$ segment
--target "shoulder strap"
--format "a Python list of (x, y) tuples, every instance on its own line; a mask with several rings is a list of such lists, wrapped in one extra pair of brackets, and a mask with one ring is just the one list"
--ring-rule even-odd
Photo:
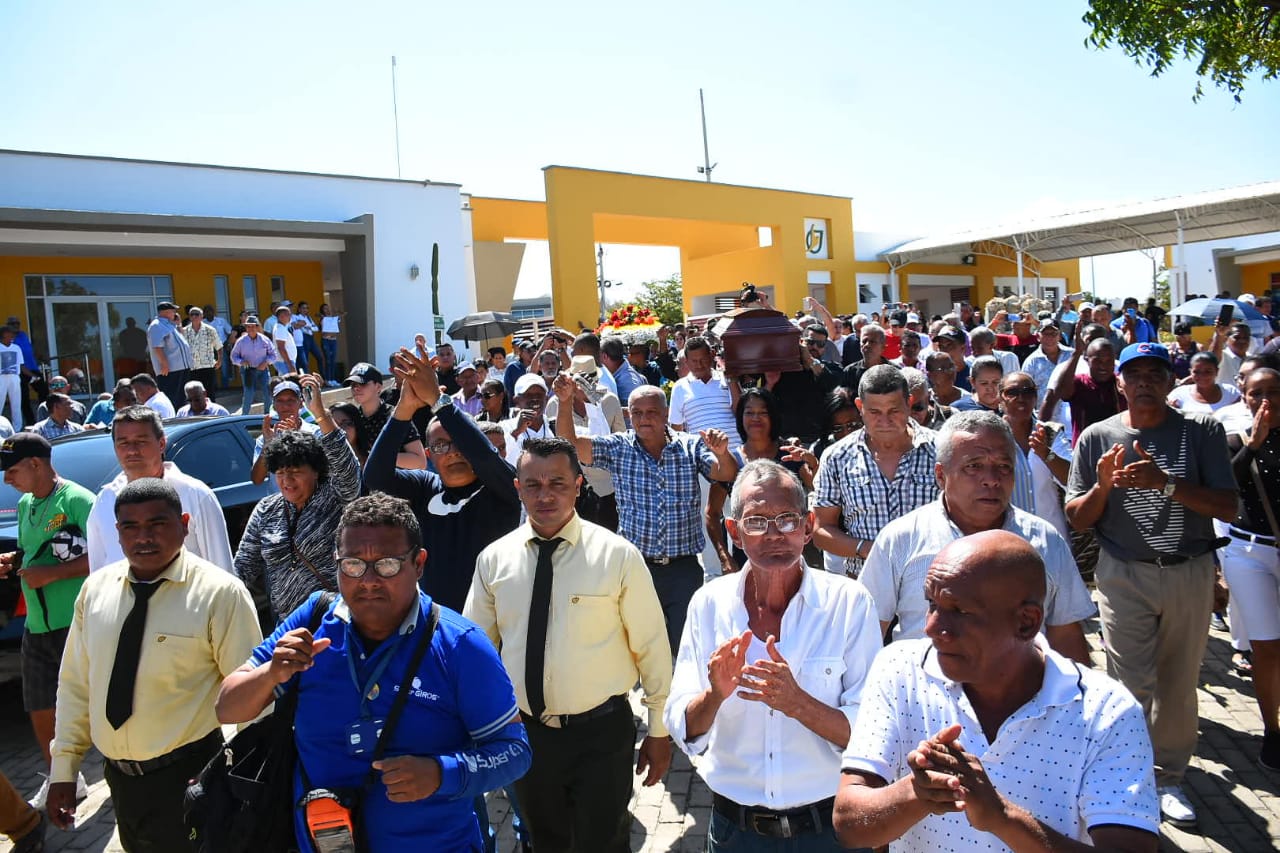
[(1250, 471), (1273, 536), (1280, 542), (1280, 524), (1277, 524), (1277, 519), (1273, 510), (1271, 503), (1258, 467), (1256, 457), (1250, 461)]
[[(428, 616), (427, 620), (401, 682), (400, 687), (385, 721), (371, 758), (371, 763), (375, 763), (383, 757), (407, 701), (412, 682), (431, 644), (439, 618), (439, 605), (433, 601)], [(370, 769), (369, 784), (375, 779), (376, 771)]]

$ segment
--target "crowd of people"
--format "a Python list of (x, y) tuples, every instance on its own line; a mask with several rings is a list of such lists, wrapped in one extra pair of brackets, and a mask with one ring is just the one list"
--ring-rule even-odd
[[(650, 341), (557, 332), (469, 361), (420, 337), (382, 368), (360, 361), (345, 378), (351, 401), (325, 405), (330, 356), (281, 304), (270, 332), (248, 315), (240, 338), (224, 336), (193, 307), (183, 328), (169, 302), (146, 333), (154, 363), (86, 412), (51, 382), (39, 421), (0, 444), (4, 480), (19, 491), (19, 551), (0, 556), (0, 575), (19, 574), (29, 613), (22, 648), (24, 702), (50, 774), (30, 806), (0, 784), (0, 821), (23, 852), (40, 849), (47, 823), (69, 829), (85, 784), (78, 770), (90, 746), (102, 753), (122, 844), (131, 852), (186, 849), (185, 785), (222, 747), (221, 724), (250, 722), (286, 692), (297, 691), (295, 801), (348, 793), (330, 808), (357, 808), (360, 849), (493, 850), (485, 793), (505, 789), (524, 851), (627, 851), (634, 778), (656, 785), (678, 748), (692, 756), (713, 797), (708, 850), (971, 849), (1157, 849), (1160, 820), (1193, 827), (1197, 815), (1182, 783), (1197, 743), (1196, 685), (1212, 619), (1224, 619), (1254, 684), (1264, 734), (1256, 760), (1280, 771), (1280, 353), (1246, 326), (1219, 326), (1205, 351), (1178, 325), (1172, 349), (1159, 341), (1160, 315), (1068, 300), (1037, 317), (960, 306), (926, 323), (911, 309), (839, 318), (808, 298), (796, 324), (799, 369), (752, 376), (734, 370), (711, 331), (677, 325)], [(266, 409), (251, 476), (276, 488), (256, 506), (235, 549), (213, 491), (166, 460), (163, 418), (228, 414), (212, 397), (227, 363), (241, 369), (244, 412), (260, 394)], [(50, 440), (76, 430), (77, 420), (109, 429), (122, 474), (95, 494), (57, 475)], [(1107, 674), (1093, 669), (1084, 625), (1096, 617), (1103, 635)], [(294, 819), (300, 849), (319, 849), (305, 808)], [(630, 696), (638, 688), (647, 730), (639, 747)]]

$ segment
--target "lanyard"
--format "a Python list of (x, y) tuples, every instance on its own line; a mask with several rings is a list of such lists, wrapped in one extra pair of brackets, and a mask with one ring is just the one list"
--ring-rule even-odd
[(354, 650), (357, 641), (349, 624), (347, 628), (348, 666), (351, 679), (361, 698), (360, 709), (360, 719), (369, 719), (371, 715), (369, 711), (369, 702), (377, 698), (380, 691), (377, 683), (389, 664), (402, 637), (398, 634), (385, 648), (382, 658), (378, 661), (368, 679), (362, 687), (359, 681), (356, 670)]

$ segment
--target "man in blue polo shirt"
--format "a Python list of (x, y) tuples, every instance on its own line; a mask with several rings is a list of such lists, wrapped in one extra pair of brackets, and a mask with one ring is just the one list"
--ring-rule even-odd
[(190, 346), (177, 324), (178, 306), (170, 301), (162, 301), (157, 306), (157, 316), (147, 327), (147, 338), (151, 361), (158, 388), (171, 400), (180, 400), (184, 398), (184, 386), (194, 368), (194, 362)]
[[(316, 595), (285, 619), (244, 665), (224, 681), (216, 707), (222, 722), (250, 721), (286, 688), (300, 690), (295, 726), (299, 762), (313, 788), (360, 790), (365, 847), (371, 853), (407, 850), (477, 850), (482, 844), (473, 801), (484, 792), (512, 783), (528, 769), (531, 755), (511, 683), (495, 649), (482, 631), (450, 609), (441, 608), (429, 649), (414, 673), (406, 673), (423, 632), (430, 630), (432, 601), (417, 585), (426, 558), (418, 522), (407, 502), (380, 493), (357, 499), (344, 512), (337, 531), (340, 598), (330, 606), (314, 636), (307, 629)], [(407, 675), (410, 694), (381, 761), (372, 761), (374, 744)], [(302, 810), (295, 817), (296, 838), (303, 852), (315, 849)], [(300, 773), (295, 778), (296, 795), (303, 796)]]

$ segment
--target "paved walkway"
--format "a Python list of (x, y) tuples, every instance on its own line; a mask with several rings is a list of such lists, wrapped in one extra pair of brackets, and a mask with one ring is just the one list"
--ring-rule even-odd
[[(1250, 682), (1231, 673), (1229, 636), (1212, 631), (1201, 675), (1200, 702), (1201, 724), (1199, 746), (1186, 782), (1201, 819), (1198, 832), (1188, 833), (1165, 826), (1161, 845), (1164, 850), (1264, 853), (1280, 849), (1280, 774), (1268, 774), (1253, 763), (1261, 741), (1261, 728)], [(704, 850), (711, 798), (686, 757), (678, 752), (663, 784), (638, 791), (633, 801), (632, 850), (647, 853), (678, 853)], [(84, 767), (91, 795), (79, 805), (75, 832), (50, 831), (48, 851), (123, 851), (114, 834), (113, 813), (101, 769), (101, 758), (94, 754)], [(39, 786), (40, 757), (16, 691), (0, 689), (0, 767), (24, 794), (31, 794)], [(500, 820), (499, 851), (506, 853), (515, 849), (506, 802), (499, 793), (489, 803), (495, 820)], [(0, 840), (0, 853), (12, 849), (7, 840)], [(1091, 637), (1100, 664), (1099, 637)]]

